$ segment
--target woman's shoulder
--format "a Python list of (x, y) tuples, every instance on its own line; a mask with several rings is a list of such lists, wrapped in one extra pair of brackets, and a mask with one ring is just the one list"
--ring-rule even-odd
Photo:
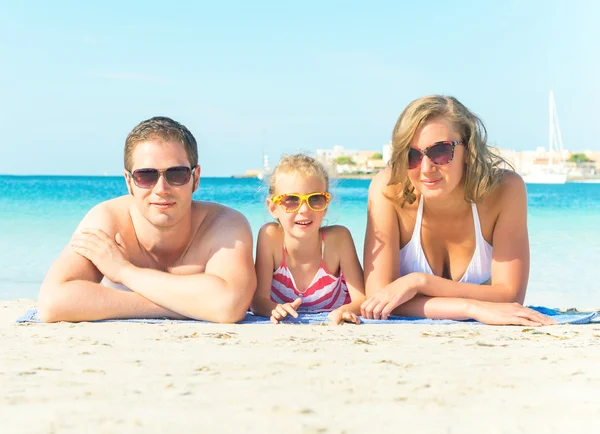
[(501, 179), (500, 186), (507, 186), (511, 187), (518, 186), (523, 186), (525, 185), (524, 181), (521, 176), (517, 173), (511, 170), (503, 170)]
[(526, 197), (526, 188), (525, 183), (521, 176), (515, 172), (510, 170), (504, 170), (501, 175), (499, 183), (493, 191), (483, 200), (483, 204), (491, 208), (495, 208), (499, 210), (509, 207), (516, 200)]
[(398, 186), (389, 184), (391, 179), (391, 168), (386, 168), (374, 176), (369, 187), (368, 197), (371, 204), (380, 204), (384, 206), (389, 206), (393, 207), (394, 205), (392, 198), (396, 196)]
[(379, 192), (384, 193), (389, 189), (389, 182), (391, 178), (391, 168), (388, 167), (378, 173), (372, 178), (369, 189), (369, 193), (375, 192)]
[(500, 181), (497, 187), (493, 193), (496, 197), (496, 199), (501, 199), (514, 194), (522, 194), (526, 192), (525, 183), (521, 176), (515, 172), (510, 170), (503, 170), (501, 176)]

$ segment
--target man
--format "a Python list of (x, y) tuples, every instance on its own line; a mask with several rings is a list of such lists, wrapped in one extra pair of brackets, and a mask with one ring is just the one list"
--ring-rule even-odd
[(41, 287), (39, 297), (39, 315), (45, 322), (68, 321), (74, 322), (116, 318), (149, 318), (154, 317), (191, 318), (223, 323), (235, 322), (243, 319), (256, 286), (252, 254), (252, 234), (247, 220), (239, 212), (215, 203), (192, 201), (192, 194), (198, 188), (200, 172), (196, 140), (186, 127), (166, 117), (155, 117), (137, 125), (125, 140), (124, 173), (129, 195), (106, 201), (93, 208), (83, 219), (71, 241), (50, 269)]

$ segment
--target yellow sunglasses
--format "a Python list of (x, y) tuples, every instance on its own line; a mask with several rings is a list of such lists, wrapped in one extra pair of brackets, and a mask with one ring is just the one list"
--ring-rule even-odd
[(274, 196), (271, 200), (275, 203), (279, 203), (286, 213), (292, 213), (298, 211), (302, 205), (303, 202), (306, 202), (309, 209), (313, 211), (323, 211), (327, 208), (331, 195), (326, 192), (316, 192), (303, 195), (295, 193), (290, 193)]

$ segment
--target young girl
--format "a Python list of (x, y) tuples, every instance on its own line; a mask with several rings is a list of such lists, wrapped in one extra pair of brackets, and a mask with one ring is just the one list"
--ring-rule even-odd
[(257, 315), (270, 316), (272, 322), (277, 324), (289, 315), (298, 318), (297, 312), (330, 312), (329, 319), (337, 325), (345, 321), (359, 324), (358, 313), (365, 298), (364, 291), (363, 273), (350, 232), (344, 226), (333, 226), (321, 227), (331, 196), (328, 191), (329, 179), (325, 168), (314, 159), (305, 155), (299, 154), (282, 158), (270, 177), (269, 188), (269, 197), (266, 201), (270, 213), (278, 222), (265, 224), (259, 231), (255, 266), (258, 282), (257, 289), (251, 305), (252, 311)]

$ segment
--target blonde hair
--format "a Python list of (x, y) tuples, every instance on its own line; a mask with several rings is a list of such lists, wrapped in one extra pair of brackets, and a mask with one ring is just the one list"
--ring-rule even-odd
[(295, 154), (283, 156), (274, 169), (268, 180), (268, 194), (271, 198), (276, 192), (277, 177), (281, 174), (297, 173), (307, 177), (311, 177), (315, 176), (321, 178), (325, 184), (325, 190), (328, 191), (329, 187), (329, 176), (327, 171), (321, 163), (315, 159), (305, 154)]
[(466, 158), (465, 171), (463, 176), (465, 200), (474, 202), (478, 202), (491, 192), (501, 181), (503, 170), (501, 166), (513, 167), (506, 160), (492, 152), (487, 144), (487, 131), (481, 119), (474, 114), (455, 98), (450, 96), (432, 95), (417, 99), (410, 103), (401, 114), (394, 128), (392, 136), (391, 175), (388, 185), (395, 187), (394, 193), (387, 197), (401, 207), (406, 203), (412, 204), (416, 199), (415, 189), (408, 177), (408, 152), (417, 130), (427, 122), (436, 118), (443, 118), (452, 122), (462, 141), (465, 146)]

